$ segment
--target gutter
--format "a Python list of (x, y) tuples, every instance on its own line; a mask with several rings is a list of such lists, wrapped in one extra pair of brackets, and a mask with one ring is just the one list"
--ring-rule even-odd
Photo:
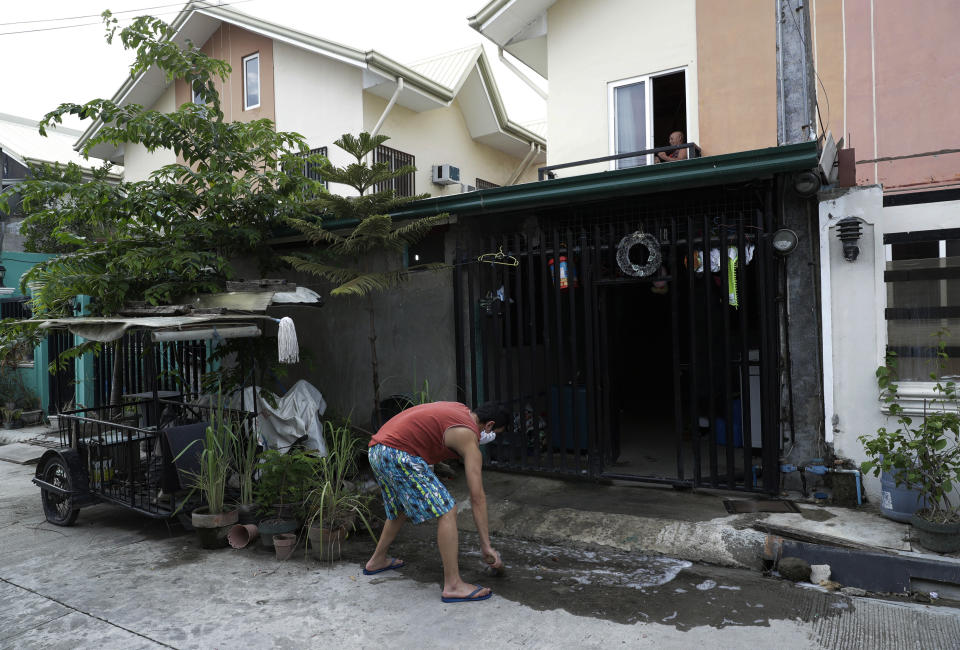
[(524, 157), (519, 165), (511, 175), (506, 183), (507, 186), (512, 186), (516, 184), (519, 179), (529, 166), (533, 159), (540, 151), (540, 146), (532, 142), (531, 141), (529, 151)]
[(536, 84), (525, 74), (504, 56), (504, 49), (498, 45), (498, 57), (501, 62), (518, 77), (544, 100), (548, 100), (548, 94)]
[(397, 87), (384, 110), (375, 126), (370, 134), (372, 138), (377, 135), (389, 113), (390, 113), (404, 87), (404, 81), (403, 77), (399, 77), (396, 79)]
[(411, 203), (391, 215), (395, 219), (407, 219), (444, 213), (464, 215), (498, 213), (533, 206), (540, 207), (617, 196), (636, 195), (743, 181), (771, 176), (777, 173), (815, 168), (818, 163), (818, 149), (815, 142), (805, 142), (787, 146), (678, 161), (667, 164), (638, 167), (569, 177), (431, 198)]

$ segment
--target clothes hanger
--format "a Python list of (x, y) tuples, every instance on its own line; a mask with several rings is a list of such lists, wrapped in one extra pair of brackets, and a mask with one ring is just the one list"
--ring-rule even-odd
[(519, 261), (511, 255), (505, 254), (501, 245), (497, 253), (484, 253), (477, 258), (479, 262), (489, 263), (515, 267), (519, 265)]

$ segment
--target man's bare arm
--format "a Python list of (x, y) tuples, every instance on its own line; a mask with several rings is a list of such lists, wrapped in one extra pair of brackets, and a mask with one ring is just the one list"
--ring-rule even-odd
[(491, 564), (497, 565), (501, 562), (499, 556), (490, 544), (486, 498), (482, 483), (482, 455), (479, 448), (476, 432), (464, 427), (454, 427), (445, 431), (444, 440), (446, 446), (455, 451), (462, 457), (464, 463), (466, 478), (471, 500), (471, 510), (480, 540), (481, 550), (485, 560)]

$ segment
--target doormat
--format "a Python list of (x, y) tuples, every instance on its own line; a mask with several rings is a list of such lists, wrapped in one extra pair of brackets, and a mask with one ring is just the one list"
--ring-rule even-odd
[(723, 502), (728, 513), (733, 514), (762, 512), (777, 513), (800, 513), (799, 509), (792, 501), (784, 500), (758, 500), (736, 499), (724, 499)]

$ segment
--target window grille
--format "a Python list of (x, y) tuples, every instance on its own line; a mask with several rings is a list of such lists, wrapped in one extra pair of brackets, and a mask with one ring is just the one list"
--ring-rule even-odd
[(490, 189), (500, 187), (500, 185), (484, 180), (480, 178), (476, 178), (475, 185), (478, 190)]
[[(374, 150), (374, 163), (388, 162), (392, 171), (408, 165), (415, 166), (415, 156), (381, 145)], [(415, 195), (415, 175), (413, 171), (400, 177), (374, 185), (374, 191), (378, 192), (393, 189), (398, 197), (409, 197)]]
[[(305, 160), (302, 171), (303, 175), (310, 179), (322, 183), (326, 189), (328, 186), (327, 182), (322, 179), (319, 174), (319, 169), (321, 164)], [(312, 149), (304, 154), (300, 154), (300, 157), (305, 159), (310, 156), (317, 155), (327, 157), (327, 146)]]
[[(931, 373), (941, 376), (956, 376), (960, 371), (960, 229), (885, 233), (884, 240), (887, 256), (884, 278), (887, 290), (887, 307), (885, 311), (888, 336), (888, 350), (897, 354), (899, 380), (904, 381), (929, 381)], [(938, 340), (943, 340), (948, 358), (939, 369)]]

